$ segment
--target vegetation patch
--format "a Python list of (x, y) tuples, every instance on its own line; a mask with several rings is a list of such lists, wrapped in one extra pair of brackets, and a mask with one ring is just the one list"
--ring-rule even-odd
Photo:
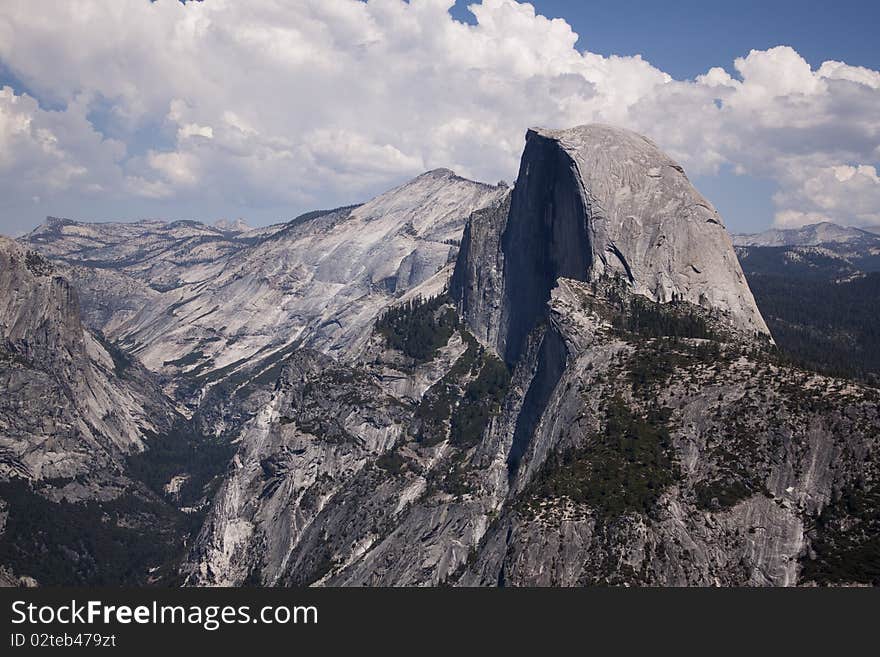
[(398, 475), (402, 474), (408, 462), (408, 460), (395, 451), (391, 451), (383, 454), (376, 460), (376, 466), (388, 472), (393, 475)]
[(500, 412), (502, 402), (509, 388), (510, 374), (505, 364), (493, 354), (486, 352), (470, 334), (461, 329), (462, 338), (468, 346), (446, 375), (426, 392), (416, 410), (416, 418), (420, 424), (416, 440), (426, 446), (434, 446), (449, 437), (454, 446), (465, 449), (475, 446), (479, 441), (491, 418)]
[(438, 349), (446, 345), (460, 323), (453, 308), (444, 308), (450, 301), (449, 295), (443, 294), (429, 299), (418, 298), (387, 310), (376, 322), (376, 329), (385, 339), (388, 346), (401, 352), (419, 362), (426, 362), (434, 358)]
[(427, 484), (426, 491), (429, 496), (435, 493), (440, 492), (459, 497), (472, 493), (475, 487), (469, 475), (472, 472), (465, 460), (465, 452), (456, 452), (446, 461), (430, 471), (427, 476)]
[(613, 324), (619, 331), (637, 334), (643, 337), (675, 337), (679, 338), (718, 339), (718, 335), (709, 325), (706, 319), (699, 313), (694, 305), (683, 301), (674, 301), (670, 303), (659, 303), (638, 295), (630, 295), (628, 303), (622, 299), (618, 302), (620, 311), (617, 315)]
[(731, 508), (741, 501), (747, 499), (757, 492), (755, 487), (736, 477), (720, 477), (716, 480), (699, 482), (693, 487), (698, 507), (705, 510), (726, 510)]
[(845, 491), (839, 499), (828, 505), (816, 519), (815, 536), (811, 544), (812, 555), (806, 555), (801, 560), (803, 580), (824, 584), (862, 583), (876, 586), (880, 585), (880, 487), (876, 486), (869, 488), (855, 486)]
[(876, 309), (880, 304), (880, 266), (877, 260), (856, 262), (824, 256), (816, 250), (806, 253), (801, 250), (794, 251), (803, 257), (793, 261), (787, 257), (792, 251), (786, 247), (757, 247), (744, 249), (748, 256), (741, 259), (745, 274), (758, 306), (772, 333), (781, 353), (789, 363), (835, 376), (853, 378), (880, 388), (880, 334), (876, 319)]
[(0, 497), (8, 504), (5, 528), (0, 537), (0, 561), (17, 574), (32, 576), (43, 586), (137, 586), (166, 582), (175, 576), (176, 565), (183, 548), (182, 536), (197, 529), (190, 518), (167, 505), (128, 494), (109, 502), (51, 502), (33, 490), (29, 484), (20, 479), (0, 483)]
[(565, 498), (590, 506), (606, 517), (616, 517), (626, 513), (649, 513), (662, 493), (679, 478), (667, 425), (670, 415), (669, 409), (653, 409), (645, 417), (636, 412), (620, 397), (616, 395), (608, 404), (605, 431), (594, 436), (585, 447), (550, 457), (542, 472), (533, 484), (527, 498), (530, 504), (544, 499)]
[(52, 274), (54, 270), (50, 262), (34, 251), (27, 251), (25, 255), (25, 265), (30, 272), (36, 276), (47, 276)]
[(1, 344), (0, 345), (0, 365), (10, 365), (14, 364), (29, 368), (34, 368), (36, 364), (14, 351), (10, 351)]
[(484, 354), (482, 367), (477, 377), (468, 383), (451, 419), (451, 442), (458, 447), (469, 448), (478, 443), (492, 416), (496, 415), (500, 412), (502, 402), (508, 391), (510, 380), (510, 374), (505, 364), (497, 357), (492, 354)]
[(196, 350), (178, 359), (166, 361), (163, 362), (163, 366), (184, 367), (195, 364), (202, 360), (205, 356), (201, 350)]
[(117, 377), (122, 378), (126, 372), (134, 363), (133, 358), (120, 348), (106, 338), (99, 332), (95, 332), (96, 337), (111, 357), (114, 364), (114, 372)]
[(143, 452), (130, 455), (127, 460), (128, 467), (133, 475), (161, 497), (165, 495), (164, 487), (173, 476), (184, 473), (190, 475), (179, 490), (178, 499), (180, 506), (193, 506), (216, 485), (218, 476), (224, 472), (237, 447), (226, 441), (207, 437), (193, 430), (186, 423), (181, 423), (162, 436), (153, 435), (147, 441), (147, 449)]
[(677, 370), (697, 364), (711, 365), (724, 360), (726, 356), (720, 344), (714, 341), (692, 342), (676, 339), (655, 339), (637, 345), (631, 356), (627, 365), (627, 373), (634, 391), (648, 389), (656, 385), (663, 385)]
[(460, 394), (460, 381), (471, 373), (479, 359), (480, 347), (476, 340), (464, 331), (460, 331), (467, 344), (466, 352), (460, 356), (446, 374), (425, 393), (416, 409), (415, 416), (419, 426), (417, 434), (417, 441), (426, 447), (438, 444), (447, 438), (447, 429), (453, 406)]

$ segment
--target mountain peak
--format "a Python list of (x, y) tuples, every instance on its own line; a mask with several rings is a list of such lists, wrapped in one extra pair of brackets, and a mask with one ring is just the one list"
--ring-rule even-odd
[(466, 217), (477, 208), (490, 204), (508, 191), (506, 189), (463, 178), (449, 169), (441, 168), (426, 172), (380, 195), (358, 207), (352, 213), (353, 217), (371, 223), (380, 217), (389, 230), (394, 226), (401, 227), (407, 226), (421, 236), (440, 242), (459, 239)]
[(252, 228), (244, 219), (238, 218), (234, 220), (227, 219), (219, 219), (212, 224), (214, 228), (216, 228), (225, 232), (236, 233), (246, 232)]
[(750, 291), (718, 212), (690, 183), (681, 167), (647, 138), (627, 130), (595, 123), (563, 130), (529, 129), (502, 246), (505, 252), (508, 339), (508, 358), (516, 356), (535, 319), (540, 316), (558, 277), (593, 282), (609, 276), (622, 276), (634, 293), (658, 302), (686, 301), (723, 314), (734, 328), (747, 333), (770, 334)]
[(402, 187), (427, 180), (444, 181), (459, 181), (489, 189), (496, 188), (505, 188), (509, 187), (506, 181), (501, 180), (495, 185), (470, 179), (460, 175), (451, 169), (442, 167), (429, 170), (417, 176), (401, 186)]
[(56, 232), (62, 230), (66, 226), (74, 226), (77, 222), (71, 219), (52, 216), (46, 216), (45, 221), (34, 228), (30, 233), (34, 235), (46, 232)]
[(421, 174), (416, 178), (442, 178), (457, 177), (457, 174), (453, 170), (446, 168), (441, 167), (426, 171), (422, 174)]

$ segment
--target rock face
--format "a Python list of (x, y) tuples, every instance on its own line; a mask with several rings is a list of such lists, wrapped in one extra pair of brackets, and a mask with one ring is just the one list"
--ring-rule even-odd
[[(202, 454), (219, 450), (217, 445), (196, 442), (191, 427), (186, 427), (173, 401), (164, 395), (154, 375), (99, 333), (83, 327), (77, 293), (61, 272), (70, 270), (9, 239), (0, 238), (0, 410), (0, 583), (11, 585), (138, 585), (172, 581), (193, 521), (199, 518), (198, 506), (214, 472)], [(191, 479), (191, 467), (196, 480), (185, 501), (186, 510), (176, 508), (183, 485)], [(170, 480), (172, 490), (162, 488)]]
[[(76, 292), (46, 259), (6, 238), (0, 238), (0, 367), (4, 393), (0, 408), (0, 474), (31, 479), (61, 478), (116, 470), (115, 465), (125, 454), (143, 449), (146, 432), (158, 433), (170, 426), (174, 411), (147, 374), (133, 363), (125, 362), (97, 336), (82, 328)], [(128, 370), (126, 378), (118, 376), (121, 370)]]
[(505, 255), (505, 298), (500, 343), (509, 360), (515, 359), (536, 317), (547, 314), (543, 311), (557, 277), (594, 282), (615, 273), (626, 279), (633, 292), (659, 302), (681, 300), (716, 310), (741, 331), (770, 335), (753, 299), (717, 210), (692, 187), (682, 168), (660, 151), (651, 141), (637, 134), (603, 125), (589, 125), (565, 130), (530, 129), (501, 247)]
[(186, 272), (221, 260), (251, 243), (254, 235), (273, 232), (281, 226), (253, 230), (253, 235), (209, 226), (193, 221), (176, 221), (146, 220), (135, 222), (84, 223), (62, 218), (48, 217), (46, 222), (23, 238), (28, 245), (53, 260), (105, 271), (121, 273), (155, 290), (160, 291), (177, 286), (184, 280)]
[[(607, 322), (609, 307), (582, 282), (562, 279), (551, 300), (550, 325), (562, 339), (568, 361), (536, 424), (504, 506), (458, 581), (462, 585), (563, 586), (606, 584), (651, 585), (792, 585), (808, 581), (833, 582), (872, 581), (859, 558), (836, 539), (823, 538), (818, 527), (839, 512), (835, 499), (870, 499), (859, 520), (850, 517), (861, 550), (869, 540), (864, 521), (876, 511), (876, 486), (859, 483), (874, 478), (879, 423), (877, 390), (787, 368), (756, 354), (748, 356), (730, 343), (691, 339), (670, 340), (615, 330)], [(849, 558), (852, 565), (827, 576)]]
[(504, 273), (504, 252), (501, 247), (501, 240), (506, 228), (510, 209), (510, 195), (506, 194), (495, 204), (473, 214), (466, 224), (456, 265), (450, 284), (451, 293), (459, 303), (459, 311), (478, 339), (485, 344), (497, 347), (501, 342), (501, 311), (505, 286)]
[(253, 228), (247, 224), (243, 219), (239, 218), (235, 220), (221, 219), (214, 222), (213, 227), (217, 228), (226, 233), (244, 233), (249, 231)]
[[(835, 505), (841, 499), (874, 499), (880, 417), (876, 390), (781, 366), (766, 356), (716, 338), (665, 338), (615, 329), (613, 306), (583, 282), (562, 278), (552, 296), (547, 329), (537, 329), (499, 396), (503, 401), (471, 416), (468, 409), (499, 391), (481, 382), (490, 357), (466, 331), (453, 337), (426, 362), (415, 363), (376, 334), (360, 366), (341, 365), (311, 351), (292, 354), (260, 414), (241, 430), (242, 445), (183, 571), (188, 584), (355, 585), (550, 585), (623, 584), (676, 585), (782, 585), (829, 580), (829, 570), (871, 541), (870, 510), (848, 516)], [(829, 519), (856, 529), (854, 545), (842, 545), (836, 529), (823, 536)], [(832, 575), (829, 581), (866, 581), (861, 566)], [(472, 435), (462, 435), (469, 417), (480, 418)]]

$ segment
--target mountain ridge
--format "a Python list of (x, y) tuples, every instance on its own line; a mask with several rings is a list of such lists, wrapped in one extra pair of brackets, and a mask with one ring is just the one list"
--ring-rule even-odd
[(859, 243), (880, 245), (880, 237), (876, 233), (866, 229), (839, 225), (829, 221), (825, 221), (796, 228), (772, 228), (759, 233), (749, 234), (734, 234), (733, 239), (735, 246), (760, 246), (764, 247), (783, 246), (819, 246), (825, 244), (846, 244)]
[[(318, 342), (338, 351), (348, 349), (362, 326), (368, 326), (385, 304), (428, 279), (451, 263), (464, 221), (472, 209), (505, 193), (505, 189), (467, 180), (446, 169), (430, 171), (364, 204), (303, 215), (251, 240), (247, 232), (233, 235), (199, 224), (145, 224), (155, 242), (117, 235), (112, 241), (88, 232), (97, 229), (82, 224), (64, 224), (86, 234), (51, 241), (46, 229), (34, 231), (23, 240), (51, 257), (73, 261), (88, 305), (97, 299), (113, 296), (113, 289), (136, 287), (143, 306), (117, 315), (95, 314), (100, 329), (140, 358), (151, 370), (170, 374), (196, 371), (207, 374), (269, 350), (281, 350), (298, 340)], [(366, 304), (345, 320), (347, 333), (340, 334), (341, 323), (331, 321), (358, 297)], [(131, 225), (106, 224), (113, 230), (136, 231)], [(77, 254), (94, 243), (98, 249), (81, 259)], [(116, 272), (95, 273), (114, 260)], [(136, 282), (123, 285), (116, 275), (120, 272)]]
[[(164, 377), (165, 390), (189, 416), (184, 431), (211, 439), (190, 442), (176, 430), (149, 441), (136, 469), (167, 504), (198, 508), (199, 527), (179, 556), (179, 580), (188, 585), (771, 585), (871, 583), (880, 445), (880, 393), (870, 386), (813, 373), (779, 358), (717, 211), (690, 184), (682, 168), (638, 134), (595, 124), (562, 131), (531, 130), (513, 189), (464, 180), (448, 170), (432, 170), (361, 205), (307, 214), (244, 245), (222, 236), (205, 243), (204, 227), (185, 225), (157, 230), (143, 254), (74, 225), (62, 241), (36, 240), (83, 289), (83, 316), (108, 329), (107, 339)], [(200, 484), (179, 501), (175, 482), (190, 480)], [(194, 456), (183, 460), (176, 447), (182, 441)], [(195, 457), (216, 447), (210, 464)]]

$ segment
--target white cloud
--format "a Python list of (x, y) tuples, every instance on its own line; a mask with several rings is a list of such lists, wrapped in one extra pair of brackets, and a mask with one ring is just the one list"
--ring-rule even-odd
[(157, 171), (170, 183), (186, 187), (195, 185), (199, 179), (197, 170), (199, 161), (192, 153), (182, 152), (159, 152), (151, 151), (148, 155), (147, 160), (150, 167)]
[(177, 140), (182, 141), (194, 137), (201, 137), (209, 139), (213, 138), (213, 129), (209, 126), (202, 126), (193, 123), (181, 124), (177, 132)]
[(880, 89), (880, 72), (862, 67), (850, 66), (842, 62), (834, 61), (826, 61), (821, 66), (818, 72), (818, 76), (828, 79), (838, 79), (847, 80), (868, 86), (876, 89)]
[[(3, 192), (44, 199), (60, 188), (74, 194), (189, 201), (208, 196), (238, 204), (290, 205), (298, 208), (353, 201), (430, 167), (446, 166), (468, 176), (491, 181), (514, 177), (526, 127), (536, 125), (560, 127), (595, 121), (624, 125), (650, 136), (694, 173), (711, 173), (723, 167), (778, 182), (776, 222), (791, 224), (823, 218), (854, 224), (875, 222), (880, 208), (876, 167), (880, 150), (880, 72), (830, 60), (815, 70), (788, 46), (752, 52), (732, 63), (736, 76), (716, 67), (693, 80), (678, 81), (639, 57), (606, 57), (574, 49), (577, 36), (565, 21), (536, 15), (533, 6), (508, 0), (486, 0), (472, 7), (478, 25), (455, 22), (448, 13), (452, 0), (310, 0), (249, 3), (221, 0), (183, 5), (174, 0), (43, 2), (38, 13), (28, 0), (5, 0), (0, 7), (0, 61), (44, 101), (67, 108), (61, 111), (42, 110), (32, 98), (6, 88), (0, 96), (0, 167), (4, 180), (26, 179), (24, 186), (3, 183)], [(110, 105), (115, 139), (104, 138), (89, 117), (98, 102)], [(142, 143), (150, 130), (157, 131), (156, 143)]]
[(117, 163), (125, 154), (125, 146), (120, 142), (104, 138), (94, 130), (86, 117), (87, 101), (80, 96), (72, 98), (65, 112), (52, 112), (41, 110), (33, 98), (15, 93), (11, 87), (5, 86), (0, 89), (0, 191), (7, 200), (15, 197), (26, 198), (75, 188), (85, 192), (94, 191), (101, 182), (117, 179), (120, 175)]
[(782, 225), (802, 225), (819, 221), (838, 221), (842, 217), (848, 218), (848, 223), (859, 225), (880, 225), (880, 179), (874, 166), (864, 165), (857, 166), (837, 165), (806, 170), (783, 192), (777, 194), (776, 202), (782, 208), (803, 208), (803, 210), (783, 209), (776, 214), (776, 223)]
[(186, 102), (180, 99), (175, 99), (171, 101), (167, 119), (179, 126), (176, 133), (178, 141), (184, 141), (193, 137), (200, 137), (209, 139), (213, 138), (213, 128), (210, 126), (202, 126), (196, 123), (186, 122), (186, 117), (190, 113), (189, 108)]

